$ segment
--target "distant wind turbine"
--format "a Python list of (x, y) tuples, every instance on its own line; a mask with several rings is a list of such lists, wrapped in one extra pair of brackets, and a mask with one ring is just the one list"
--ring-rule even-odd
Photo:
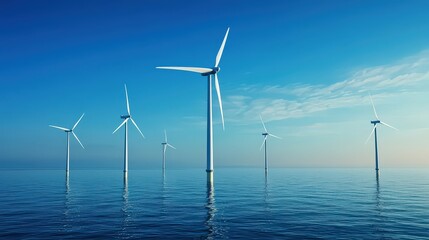
[(167, 135), (165, 130), (164, 129), (165, 141), (162, 143), (161, 143), (163, 147), (163, 160), (162, 167), (163, 171), (165, 171), (165, 167), (166, 153), (167, 147), (169, 147), (175, 149), (176, 149), (175, 147), (168, 143), (168, 140)]
[(124, 153), (124, 172), (126, 178), (128, 171), (128, 121), (130, 120), (137, 129), (144, 139), (144, 135), (143, 134), (131, 116), (130, 111), (129, 101), (128, 96), (126, 84), (124, 84), (125, 88), (126, 101), (127, 107), (127, 115), (121, 115), (121, 119), (124, 119), (124, 121), (114, 130), (112, 134), (113, 134), (120, 128), (125, 124), (125, 134)]
[(377, 124), (381, 124), (396, 130), (398, 130), (398, 129), (380, 120), (377, 114), (372, 98), (371, 94), (370, 97), (374, 112), (376, 119), (376, 120), (371, 121), (371, 125), (372, 123), (374, 125), (373, 129), (370, 134), (366, 142), (367, 143), (372, 135), (374, 134), (375, 140), (375, 163), (376, 167), (375, 169), (377, 172), (378, 174), (379, 168), (378, 159), (378, 155), (377, 136)]
[(215, 87), (218, 97), (221, 116), (223, 129), (224, 129), (224, 118), (223, 113), (221, 96), (218, 78), (217, 74), (220, 70), (219, 65), (228, 35), (229, 31), (229, 27), (227, 30), (220, 48), (217, 54), (214, 67), (210, 68), (192, 67), (157, 67), (157, 69), (163, 69), (185, 71), (194, 72), (208, 77), (208, 90), (207, 113), (207, 167), (206, 171), (209, 173), (213, 172), (213, 134), (212, 111), (212, 83), (211, 76), (214, 75), (215, 83)]
[(265, 173), (267, 173), (267, 140), (268, 136), (270, 136), (276, 138), (281, 139), (281, 138), (268, 132), (264, 123), (260, 114), (260, 119), (264, 129), (264, 132), (262, 134), (264, 137), (263, 142), (260, 148), (260, 151), (264, 146), (264, 151), (265, 169)]
[(77, 136), (74, 132), (74, 130), (77, 126), (83, 117), (84, 116), (84, 112), (81, 116), (71, 129), (66, 128), (53, 125), (49, 125), (50, 127), (65, 131), (67, 134), (67, 141), (66, 160), (66, 171), (67, 175), (69, 172), (69, 168), (70, 150), (70, 135), (68, 134), (72, 133), (75, 138), (83, 148), (85, 148), (84, 147)]

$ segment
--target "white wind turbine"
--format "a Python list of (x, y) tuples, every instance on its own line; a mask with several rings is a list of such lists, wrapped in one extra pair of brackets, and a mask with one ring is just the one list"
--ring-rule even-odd
[(281, 139), (281, 138), (268, 132), (264, 123), (260, 114), (260, 119), (262, 123), (264, 130), (265, 131), (261, 134), (264, 136), (263, 142), (260, 148), (260, 150), (261, 150), (263, 146), (265, 150), (264, 151), (265, 169), (265, 173), (267, 173), (267, 140), (268, 136), (270, 136), (276, 138)]
[(74, 130), (77, 126), (83, 117), (84, 116), (84, 112), (81, 116), (71, 129), (66, 128), (53, 125), (49, 125), (50, 127), (65, 131), (67, 134), (67, 141), (66, 160), (66, 171), (67, 175), (69, 172), (69, 168), (70, 150), (70, 135), (68, 134), (72, 133), (75, 138), (83, 148), (85, 148), (84, 147), (77, 136), (74, 132)]
[(216, 92), (218, 97), (221, 116), (223, 129), (224, 129), (224, 119), (222, 105), (220, 89), (217, 74), (220, 70), (219, 65), (228, 35), (229, 31), (229, 27), (227, 30), (220, 48), (217, 54), (214, 67), (210, 68), (194, 67), (157, 67), (157, 69), (161, 69), (176, 70), (193, 72), (201, 74), (203, 76), (207, 76), (208, 82), (208, 90), (207, 113), (207, 167), (206, 171), (209, 173), (213, 172), (213, 134), (212, 111), (212, 81), (211, 76), (214, 75), (214, 80)]
[(130, 109), (128, 96), (126, 84), (124, 84), (125, 88), (126, 101), (127, 107), (127, 115), (121, 115), (121, 119), (124, 119), (124, 121), (114, 130), (112, 134), (113, 134), (120, 128), (125, 124), (125, 134), (124, 153), (124, 172), (125, 176), (127, 176), (128, 170), (128, 121), (130, 120), (137, 129), (144, 139), (144, 135), (143, 134), (135, 122), (132, 118), (130, 113)]
[(378, 158), (378, 154), (377, 135), (377, 124), (381, 124), (396, 130), (398, 130), (398, 129), (380, 120), (378, 116), (372, 99), (371, 94), (370, 97), (374, 112), (376, 119), (376, 120), (371, 121), (371, 125), (372, 123), (374, 125), (373, 129), (368, 138), (366, 141), (366, 143), (367, 143), (372, 135), (373, 133), (375, 137), (375, 163), (376, 167), (375, 169), (378, 174), (379, 169)]
[(166, 153), (167, 147), (169, 147), (175, 149), (176, 149), (175, 147), (168, 143), (168, 140), (167, 135), (165, 130), (164, 129), (165, 141), (162, 143), (161, 143), (163, 147), (163, 157), (162, 170), (165, 171), (165, 167)]

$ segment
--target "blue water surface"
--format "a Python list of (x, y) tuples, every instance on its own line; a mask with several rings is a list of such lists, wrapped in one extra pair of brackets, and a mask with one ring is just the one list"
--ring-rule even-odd
[(73, 170), (67, 180), (63, 170), (0, 170), (0, 239), (132, 239), (151, 238), (174, 239), (359, 239), (429, 239), (429, 169), (383, 169), (378, 178), (372, 169), (271, 169), (266, 178), (263, 169), (219, 168), (215, 170), (213, 183), (207, 183), (207, 175), (202, 169), (176, 170), (166, 170), (165, 175), (155, 170), (131, 170), (125, 182), (121, 170)]

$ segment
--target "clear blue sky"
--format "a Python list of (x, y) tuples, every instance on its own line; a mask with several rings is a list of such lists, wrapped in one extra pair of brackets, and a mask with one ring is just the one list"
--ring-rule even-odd
[(428, 167), (429, 112), (429, 40), (428, 1), (170, 1), (1, 1), (0, 9), (0, 168), (65, 168), (65, 133), (48, 127), (49, 123), (70, 128), (84, 111), (85, 116), (75, 131), (87, 149), (83, 149), (72, 139), (71, 145), (71, 169), (99, 168), (122, 169), (123, 130), (112, 136), (112, 131), (121, 123), (120, 115), (126, 113), (123, 83), (128, 86), (132, 115), (145, 135), (145, 139), (130, 125), (130, 169), (160, 168), (163, 130), (167, 130), (170, 143), (178, 148), (167, 152), (168, 167), (175, 168), (195, 167), (205, 169), (206, 103), (206, 80), (196, 74), (183, 72), (156, 70), (155, 66), (170, 65), (211, 67), (227, 27), (231, 28), (221, 62), (219, 75), (225, 114), (225, 132), (221, 127), (217, 99), (214, 98), (215, 167), (245, 166), (263, 167), (263, 154), (259, 151), (262, 129), (258, 115), (262, 115), (269, 130), (284, 140), (269, 139), (268, 146), (270, 167), (373, 167), (373, 139), (364, 144), (372, 128), (369, 121), (374, 118), (368, 95), (372, 93), (380, 118), (398, 128), (399, 132), (381, 126), (379, 131), (380, 167)]

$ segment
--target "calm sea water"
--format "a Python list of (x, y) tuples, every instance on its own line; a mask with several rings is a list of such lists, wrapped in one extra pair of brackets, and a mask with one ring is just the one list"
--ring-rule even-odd
[(155, 238), (172, 239), (238, 239), (411, 239), (429, 239), (429, 169), (384, 169), (378, 179), (372, 169), (272, 169), (265, 179), (263, 169), (219, 169), (215, 172), (213, 185), (207, 183), (206, 173), (202, 169), (182, 170), (168, 170), (163, 178), (161, 171), (130, 171), (128, 181), (124, 183), (122, 171), (95, 171), (73, 170), (67, 182), (64, 171), (49, 170), (33, 171), (0, 171), (0, 239), (127, 239)]

